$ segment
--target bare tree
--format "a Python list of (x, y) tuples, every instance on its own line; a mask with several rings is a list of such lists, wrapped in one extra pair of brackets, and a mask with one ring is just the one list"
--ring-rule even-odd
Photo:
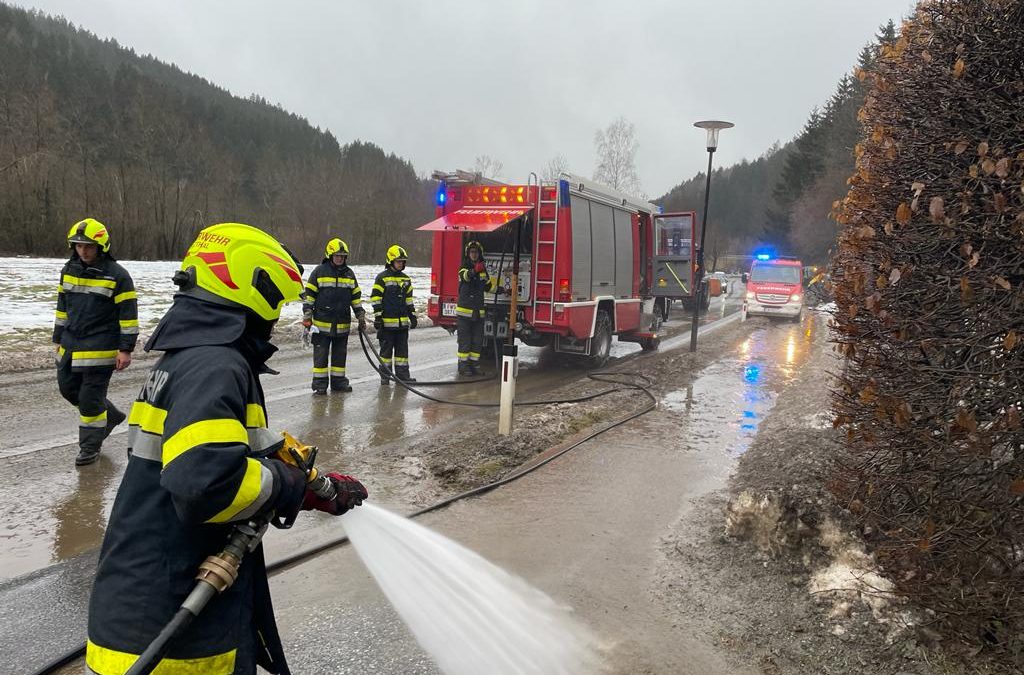
[(635, 159), (638, 148), (635, 125), (621, 115), (606, 128), (595, 133), (595, 147), (597, 155), (597, 165), (594, 175), (594, 179), (620, 191), (632, 194), (640, 193), (641, 189), (639, 178), (635, 165)]
[(551, 159), (547, 163), (542, 170), (542, 180), (546, 182), (555, 182), (563, 172), (568, 172), (569, 164), (565, 156), (561, 154), (557, 154)]
[(497, 180), (501, 178), (503, 167), (503, 162), (488, 155), (480, 155), (475, 158), (474, 172), (478, 173), (483, 177)]

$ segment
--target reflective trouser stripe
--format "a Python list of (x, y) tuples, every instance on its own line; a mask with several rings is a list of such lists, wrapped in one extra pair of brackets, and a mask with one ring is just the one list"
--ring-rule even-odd
[(399, 364), (399, 365), (403, 364), (407, 365), (409, 361), (407, 357), (403, 357), (395, 356), (394, 359), (395, 364)]
[(321, 368), (313, 367), (312, 371), (314, 379), (323, 378), (328, 378), (328, 368)]
[(346, 372), (346, 367), (341, 367), (331, 366), (330, 370), (332, 375), (344, 375)]
[[(153, 675), (230, 675), (234, 672), (237, 649), (233, 649), (227, 652), (206, 657), (187, 659), (179, 659), (165, 658), (151, 671)], [(139, 655), (115, 650), (100, 646), (89, 640), (87, 644), (86, 663), (90, 673), (97, 675), (122, 675), (135, 663)]]
[(469, 357), (470, 356), (468, 352), (457, 352), (457, 356), (459, 361), (466, 361)]
[(457, 305), (456, 310), (456, 314), (460, 316), (464, 316), (470, 318), (472, 318), (474, 314), (474, 310), (469, 308), (465, 308)]
[(474, 361), (478, 361), (480, 358), (480, 353), (476, 352), (470, 352), (469, 355), (469, 360)]
[(105, 409), (101, 414), (92, 416), (80, 415), (80, 426), (90, 428), (105, 428), (107, 421), (107, 412)]

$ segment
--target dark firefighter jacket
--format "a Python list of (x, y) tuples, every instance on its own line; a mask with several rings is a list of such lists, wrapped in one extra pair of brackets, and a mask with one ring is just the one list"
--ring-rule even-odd
[[(263, 392), (257, 375), (275, 348), (245, 332), (245, 314), (179, 294), (146, 347), (164, 351), (139, 393), (129, 415), (129, 458), (104, 537), (89, 609), (86, 671), (106, 675), (122, 674), (174, 614), (192, 588), (198, 565), (209, 555), (220, 552), (235, 522), (272, 509), (286, 508), (293, 498), (279, 460), (262, 458), (263, 451), (280, 439), (267, 430)], [(158, 672), (167, 675), (219, 675), (256, 673), (256, 662), (273, 673), (288, 673), (273, 616), (261, 547), (242, 561), (237, 582), (213, 600), (171, 647)]]
[(361, 291), (353, 271), (346, 265), (337, 267), (326, 258), (310, 274), (305, 286), (303, 310), (304, 315), (312, 319), (313, 325), (322, 333), (336, 335), (349, 333), (352, 313), (358, 318), (366, 314), (361, 305)]
[(133, 351), (139, 334), (136, 294), (132, 279), (126, 270), (106, 253), (101, 253), (95, 262), (87, 266), (74, 251), (62, 270), (58, 290), (53, 336), (53, 342), (60, 345), (60, 357), (69, 349), (72, 353), (72, 369), (76, 370), (89, 367), (114, 368), (118, 351)]
[(459, 271), (459, 278), (458, 297), (456, 309), (457, 316), (473, 319), (482, 318), (484, 307), (485, 293), (494, 291), (498, 283), (497, 278), (491, 278), (486, 270), (479, 273), (474, 270), (475, 264), (468, 257), (463, 259), (463, 264)]
[(402, 271), (396, 270), (389, 265), (376, 276), (370, 299), (376, 316), (383, 317), (383, 324), (385, 329), (408, 329), (410, 325), (409, 316), (414, 311), (413, 298), (413, 289), (411, 279)]

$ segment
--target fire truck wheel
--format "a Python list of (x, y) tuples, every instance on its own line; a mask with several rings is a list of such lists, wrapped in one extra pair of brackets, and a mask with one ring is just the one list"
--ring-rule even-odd
[(589, 357), (589, 366), (596, 368), (604, 367), (609, 358), (611, 349), (612, 337), (612, 323), (607, 311), (600, 310), (597, 315), (592, 343), (591, 355)]

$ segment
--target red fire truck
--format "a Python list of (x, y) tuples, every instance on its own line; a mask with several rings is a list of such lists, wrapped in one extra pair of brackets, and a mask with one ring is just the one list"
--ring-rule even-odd
[[(498, 278), (501, 291), (486, 294), (485, 336), (503, 340), (507, 335), (513, 257), (519, 229), (520, 263), (517, 292), (516, 333), (528, 346), (552, 346), (556, 351), (589, 357), (594, 366), (602, 364), (608, 359), (613, 334), (621, 341), (638, 342), (645, 351), (658, 348), (661, 313), (655, 308), (655, 236), (661, 221), (681, 214), (659, 214), (657, 206), (568, 173), (553, 183), (540, 183), (533, 178), (525, 185), (500, 184), (465, 172), (433, 175), (440, 182), (437, 194), (436, 219), (417, 229), (433, 232), (432, 268), (428, 315), (433, 322), (451, 330), (455, 327), (458, 274), (466, 242), (480, 240), (485, 250), (484, 261), (490, 275)], [(692, 289), (692, 264), (680, 268)]]

